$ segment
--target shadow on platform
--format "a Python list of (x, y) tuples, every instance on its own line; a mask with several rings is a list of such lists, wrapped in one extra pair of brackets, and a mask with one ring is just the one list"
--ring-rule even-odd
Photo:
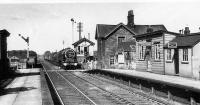
[(13, 94), (17, 93), (31, 90), (36, 89), (38, 88), (32, 87), (17, 87), (15, 88), (10, 88), (4, 89), (0, 89), (0, 96), (9, 94)]
[(30, 73), (15, 73), (15, 77), (30, 76), (39, 75), (40, 75), (40, 72), (34, 72)]

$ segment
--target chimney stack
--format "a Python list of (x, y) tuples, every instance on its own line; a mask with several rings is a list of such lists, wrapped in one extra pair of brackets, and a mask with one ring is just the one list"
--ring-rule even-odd
[(190, 34), (190, 32), (189, 27), (185, 27), (184, 34), (186, 35)]
[(127, 25), (131, 27), (135, 26), (134, 25), (134, 17), (133, 10), (129, 10), (128, 12), (127, 21)]

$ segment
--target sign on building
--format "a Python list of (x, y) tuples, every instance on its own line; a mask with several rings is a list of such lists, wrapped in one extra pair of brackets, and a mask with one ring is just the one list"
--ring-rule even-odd
[(177, 48), (177, 43), (175, 42), (169, 42), (168, 44), (168, 48)]
[(124, 54), (119, 54), (118, 57), (118, 63), (124, 63)]

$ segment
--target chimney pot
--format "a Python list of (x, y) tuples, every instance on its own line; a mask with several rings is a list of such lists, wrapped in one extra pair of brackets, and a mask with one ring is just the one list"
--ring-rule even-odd
[(184, 34), (186, 35), (190, 34), (190, 32), (189, 27), (185, 27)]

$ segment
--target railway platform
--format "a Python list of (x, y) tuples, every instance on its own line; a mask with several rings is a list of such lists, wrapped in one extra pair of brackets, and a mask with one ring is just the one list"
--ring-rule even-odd
[(194, 79), (181, 77), (177, 76), (165, 75), (157, 74), (148, 72), (144, 72), (135, 70), (130, 70), (114, 69), (102, 69), (102, 71), (106, 71), (113, 72), (126, 75), (135, 77), (148, 80), (154, 81), (167, 84), (170, 85), (172, 85), (176, 86), (190, 89), (200, 92), (200, 80), (196, 80)]
[(94, 72), (99, 73), (106, 75), (116, 78), (117, 78), (120, 80), (128, 81), (129, 84), (129, 82), (138, 88), (152, 93), (153, 94), (167, 98), (170, 100), (172, 100), (186, 104), (195, 105), (200, 105), (200, 81), (191, 78), (187, 78), (176, 76), (165, 75), (157, 74), (149, 72), (146, 72), (134, 70), (114, 69), (101, 69), (103, 70), (98, 70)]
[(17, 71), (19, 75), (7, 86), (2, 90), (1, 89), (0, 96), (0, 104), (3, 105), (42, 105), (41, 85), (40, 80), (40, 70), (39, 68), (35, 68), (33, 69), (20, 69)]

